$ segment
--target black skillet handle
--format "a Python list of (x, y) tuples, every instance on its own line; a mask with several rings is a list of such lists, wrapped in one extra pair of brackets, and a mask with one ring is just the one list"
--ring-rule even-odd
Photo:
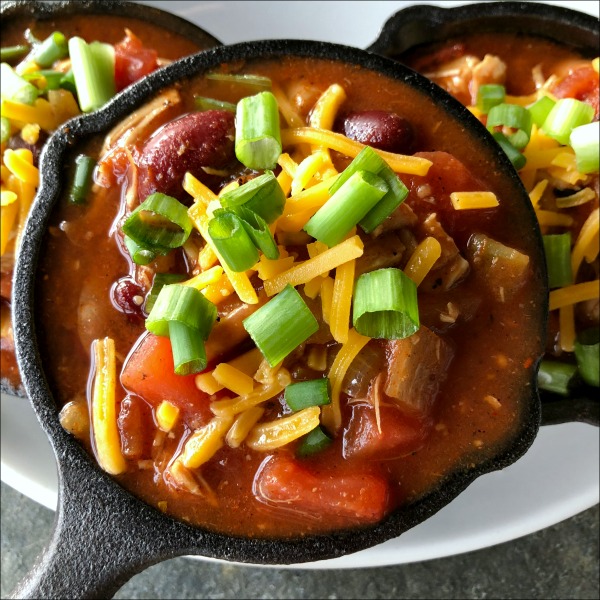
[(186, 553), (187, 540), (183, 536), (181, 548), (173, 538), (173, 531), (166, 533), (164, 523), (165, 517), (128, 494), (119, 486), (100, 473), (90, 468), (87, 457), (80, 453), (67, 452), (59, 457), (59, 503), (53, 536), (31, 570), (12, 594), (11, 598), (111, 598), (128, 579), (145, 568), (162, 560)]
[(580, 422), (589, 424), (597, 427), (600, 426), (600, 399), (589, 396), (580, 396), (566, 398), (545, 392), (541, 394), (542, 404), (541, 426), (573, 422)]

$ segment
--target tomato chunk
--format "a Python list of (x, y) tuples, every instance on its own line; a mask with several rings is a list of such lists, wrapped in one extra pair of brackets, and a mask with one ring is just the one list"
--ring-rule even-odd
[(590, 66), (586, 65), (572, 70), (569, 74), (555, 85), (552, 89), (552, 94), (558, 98), (574, 98), (589, 104), (594, 108), (596, 120), (599, 116), (599, 82), (598, 73)]
[(208, 396), (197, 388), (195, 384), (195, 375), (175, 375), (170, 339), (146, 333), (140, 339), (126, 360), (121, 375), (121, 383), (128, 391), (141, 397), (153, 406), (158, 406), (163, 400), (167, 400), (176, 405), (182, 410), (193, 410), (209, 418), (212, 414), (208, 406)]
[(129, 85), (158, 68), (158, 54), (156, 50), (144, 47), (140, 39), (134, 35), (131, 31), (127, 30), (126, 37), (115, 45), (115, 75), (117, 91), (120, 91)]
[(422, 447), (428, 433), (429, 427), (426, 423), (417, 418), (407, 414), (393, 406), (380, 406), (380, 416), (381, 432), (378, 427), (376, 413), (374, 407), (368, 404), (357, 404), (352, 407), (352, 415), (344, 435), (344, 454), (345, 458), (388, 459), (406, 455)]
[(264, 462), (255, 479), (253, 491), (257, 499), (265, 504), (277, 506), (278, 510), (286, 507), (298, 517), (326, 519), (338, 526), (345, 524), (364, 524), (377, 522), (388, 512), (390, 501), (389, 485), (384, 478), (363, 467), (355, 467), (352, 472), (344, 472), (337, 470), (325, 470), (317, 472), (303, 465), (298, 461), (284, 454), (272, 456)]

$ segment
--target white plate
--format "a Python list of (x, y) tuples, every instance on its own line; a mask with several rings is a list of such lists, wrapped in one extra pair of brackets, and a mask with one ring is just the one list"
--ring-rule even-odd
[[(481, 477), (453, 502), (433, 517), (400, 537), (368, 550), (337, 559), (302, 565), (303, 568), (346, 568), (382, 566), (433, 559), (479, 549), (517, 538), (557, 523), (598, 503), (600, 495), (600, 449), (598, 429), (589, 425), (573, 424), (543, 427), (528, 453), (510, 468)], [(313, 2), (304, 0), (300, 2), (195, 1), (145, 2), (176, 13), (196, 23), (225, 43), (268, 38), (314, 39), (365, 47), (374, 41), (387, 18), (410, 2)], [(56, 467), (50, 446), (26, 400), (2, 395), (1, 418), (1, 480), (46, 507), (55, 509), (57, 498)], [(596, 2), (546, 2), (572, 8), (598, 16), (599, 8)], [(444, 6), (464, 4), (464, 2), (444, 2)]]

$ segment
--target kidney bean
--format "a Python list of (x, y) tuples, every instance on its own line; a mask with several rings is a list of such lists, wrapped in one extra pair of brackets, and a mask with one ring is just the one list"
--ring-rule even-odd
[(410, 121), (392, 112), (373, 110), (360, 112), (350, 113), (343, 119), (342, 131), (348, 138), (381, 150), (404, 154), (412, 154), (414, 150), (414, 131)]
[(129, 278), (125, 277), (118, 280), (112, 289), (112, 295), (113, 303), (118, 310), (128, 315), (142, 317), (142, 307), (144, 296), (144, 292), (139, 285)]
[(152, 192), (160, 192), (182, 200), (186, 198), (186, 194), (182, 187), (183, 175), (188, 171), (207, 186), (212, 187), (220, 180), (217, 176), (207, 174), (202, 168), (223, 169), (235, 163), (234, 140), (235, 136), (234, 115), (230, 111), (211, 110), (209, 111), (187, 114), (168, 123), (158, 130), (145, 144), (138, 162), (139, 171), (138, 194), (141, 202)]

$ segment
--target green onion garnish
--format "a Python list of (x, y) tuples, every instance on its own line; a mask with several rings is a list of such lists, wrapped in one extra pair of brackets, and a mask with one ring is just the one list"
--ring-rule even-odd
[(505, 102), (506, 91), (504, 86), (499, 84), (483, 84), (478, 88), (476, 104), (483, 114), (487, 114), (492, 107)]
[(228, 102), (207, 97), (197, 96), (194, 99), (196, 107), (201, 111), (216, 110), (226, 110), (232, 112), (236, 112), (236, 105), (232, 103)]
[(6, 117), (0, 117), (0, 142), (5, 143), (9, 140), (10, 136), (11, 130), (10, 120)]
[(331, 403), (330, 393), (330, 382), (328, 378), (321, 378), (313, 380), (305, 381), (289, 384), (285, 389), (284, 397), (287, 404), (292, 411), (298, 411), (313, 406), (322, 406)]
[(569, 395), (572, 384), (577, 373), (577, 367), (572, 364), (548, 360), (542, 360), (538, 373), (538, 387), (543, 390), (565, 396)]
[(75, 167), (68, 193), (68, 201), (73, 204), (81, 204), (85, 203), (91, 187), (94, 169), (96, 164), (95, 160), (89, 156), (80, 153), (75, 160)]
[(511, 162), (516, 171), (523, 168), (527, 162), (525, 157), (518, 149), (514, 147), (503, 133), (499, 132), (493, 132), (492, 135), (496, 141), (505, 153)]
[(600, 131), (599, 120), (574, 128), (570, 135), (570, 144), (575, 153), (577, 169), (580, 173), (593, 173), (598, 172), (600, 165), (600, 160), (599, 156), (600, 150)]
[(169, 284), (163, 286), (157, 297), (154, 305), (146, 321), (146, 329), (157, 336), (169, 336), (169, 330), (170, 322), (175, 321), (183, 324), (196, 331), (203, 340), (207, 339), (217, 317), (217, 309), (200, 291), (193, 287), (179, 284)]
[(548, 274), (548, 282), (550, 289), (561, 287), (572, 284), (573, 280), (571, 262), (571, 233), (564, 233), (562, 234), (551, 234), (542, 236), (546, 258)]
[(187, 208), (173, 197), (160, 193), (153, 193), (140, 205), (132, 212), (123, 225), (123, 232), (141, 247), (163, 254), (174, 248), (182, 246), (188, 238), (191, 232), (193, 224), (187, 212)]
[(589, 329), (580, 333), (577, 337), (575, 344), (575, 354), (579, 369), (579, 372), (583, 380), (591, 386), (600, 387), (600, 342), (598, 329)]
[(218, 251), (230, 269), (236, 272), (243, 272), (255, 265), (259, 258), (259, 254), (255, 244), (238, 216), (231, 211), (222, 209), (215, 212), (213, 217), (208, 224), (208, 233)]
[(99, 42), (93, 42), (89, 44), (79, 37), (73, 37), (68, 41), (68, 46), (79, 103), (82, 112), (88, 112), (98, 109), (111, 99), (116, 94), (115, 73), (115, 55), (113, 46)]
[(172, 273), (156, 273), (153, 280), (152, 287), (146, 298), (145, 305), (145, 309), (146, 313), (150, 313), (162, 288), (166, 285), (177, 283), (179, 283), (185, 279), (184, 274)]
[(244, 327), (271, 366), (275, 366), (280, 362), (290, 353), (319, 329), (318, 322), (300, 295), (289, 283), (281, 292), (243, 321)]
[(329, 191), (333, 194), (356, 172), (362, 170), (376, 175), (383, 179), (389, 190), (373, 208), (360, 220), (359, 224), (366, 233), (370, 233), (379, 225), (404, 201), (408, 194), (408, 189), (383, 159), (370, 147), (366, 146), (353, 160), (334, 182)]
[(546, 135), (558, 141), (560, 144), (567, 145), (572, 131), (579, 126), (587, 124), (591, 122), (594, 116), (594, 108), (588, 104), (573, 98), (564, 98), (558, 100), (548, 115), (543, 124), (542, 128)]
[(279, 250), (267, 223), (261, 216), (243, 206), (233, 209), (235, 213), (241, 220), (243, 226), (257, 248), (265, 255), (267, 259), (274, 260), (279, 259)]
[(23, 78), (29, 81), (35, 81), (42, 77), (45, 79), (44, 91), (49, 90), (55, 90), (60, 88), (65, 74), (59, 71), (47, 70), (40, 70), (23, 74)]
[(278, 104), (274, 95), (269, 91), (243, 98), (238, 102), (236, 110), (236, 123), (235, 152), (238, 160), (248, 168), (257, 170), (274, 168), (282, 150)]
[(548, 96), (543, 96), (528, 107), (532, 119), (532, 123), (541, 128), (548, 115), (557, 102)]
[(237, 207), (242, 206), (251, 210), (264, 219), (267, 223), (271, 223), (277, 219), (283, 212), (285, 201), (285, 195), (280, 185), (272, 171), (267, 170), (264, 174), (250, 180), (237, 188), (223, 194), (220, 198), (221, 205), (225, 208), (235, 209)]
[(165, 251), (157, 252), (155, 251), (140, 245), (127, 235), (124, 235), (124, 243), (131, 258), (136, 265), (146, 265), (155, 260), (157, 254), (165, 254)]
[(16, 73), (14, 69), (5, 62), (0, 65), (0, 96), (4, 99), (31, 105), (38, 98), (39, 91), (37, 87)]
[(382, 178), (367, 171), (356, 171), (329, 199), (305, 225), (304, 230), (310, 235), (319, 241), (331, 247), (341, 242), (354, 226), (363, 219), (388, 192), (389, 188)]
[(29, 46), (25, 45), (14, 45), (16, 46), (4, 47), (0, 48), (0, 62), (10, 62), (15, 61), (21, 58), (26, 55), (29, 51)]
[(320, 426), (317, 427), (303, 437), (301, 443), (296, 452), (297, 456), (302, 457), (306, 457), (312, 455), (321, 451), (331, 444), (332, 440), (326, 434)]
[(215, 73), (210, 73), (206, 75), (206, 79), (232, 84), (239, 86), (241, 85), (248, 86), (257, 90), (270, 90), (272, 86), (270, 78), (264, 76), (249, 74), (237, 74)]
[(519, 105), (502, 103), (492, 107), (488, 114), (486, 127), (489, 131), (493, 133), (496, 127), (509, 128), (511, 132), (502, 131), (508, 140), (516, 149), (521, 150), (526, 146), (529, 141), (531, 133), (531, 115), (527, 109)]
[(168, 326), (174, 364), (174, 372), (179, 375), (186, 375), (203, 371), (207, 365), (207, 359), (204, 341), (198, 331), (178, 321), (170, 321)]
[(420, 328), (419, 314), (417, 300), (417, 291), (415, 283), (399, 269), (391, 268), (386, 268), (362, 274), (357, 280), (354, 293), (353, 308), (353, 324), (357, 332), (370, 338), (399, 339), (408, 337), (415, 333)]
[(55, 62), (68, 56), (69, 50), (67, 39), (61, 32), (54, 32), (39, 44), (35, 45), (28, 58), (43, 68), (52, 66)]

